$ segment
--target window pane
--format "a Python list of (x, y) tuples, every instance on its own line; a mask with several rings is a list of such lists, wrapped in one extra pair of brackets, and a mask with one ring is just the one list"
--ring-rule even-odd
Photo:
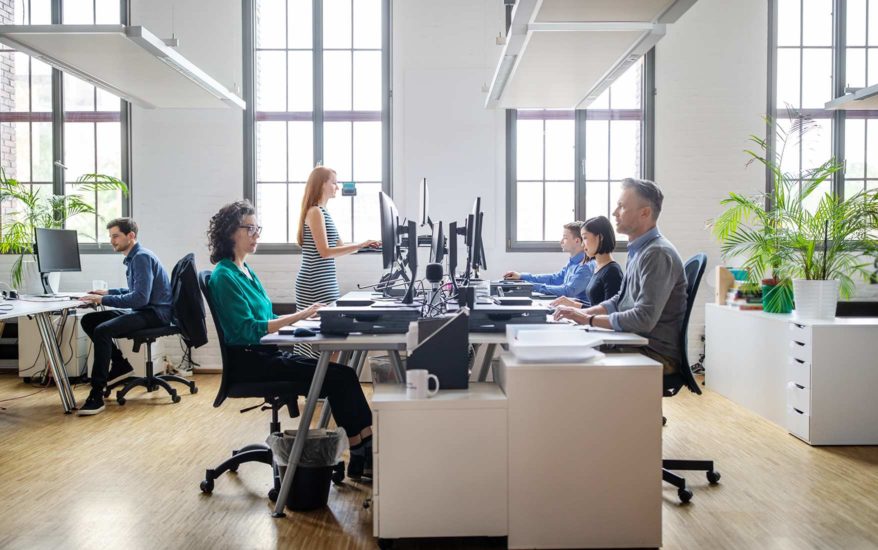
[(120, 17), (120, 5), (118, 0), (97, 0), (96, 3), (95, 24), (118, 24), (121, 22)]
[(289, 221), (289, 231), (288, 242), (298, 243), (297, 239), (300, 216), (301, 207), (304, 196), (305, 184), (290, 184), (288, 187), (289, 205), (288, 203)]
[(832, 0), (807, 0), (803, 2), (802, 44), (806, 46), (831, 46), (832, 42)]
[(277, 182), (284, 182), (286, 171), (286, 152), (287, 148), (285, 139), (286, 127), (284, 122), (270, 121), (261, 121), (256, 123), (257, 153), (257, 181), (262, 182), (268, 181)]
[(585, 175), (586, 179), (609, 179), (609, 121), (588, 120), (586, 123), (586, 160)]
[(304, 182), (307, 178), (314, 166), (313, 151), (313, 123), (293, 121), (288, 123), (289, 147), (289, 170), (288, 181), (299, 181)]
[(117, 112), (121, 110), (120, 98), (110, 93), (100, 89), (96, 89), (97, 101), (97, 110), (106, 112), (108, 111)]
[[(79, 234), (79, 242), (96, 242), (96, 238), (95, 215), (84, 213), (69, 217), (66, 223), (66, 228), (76, 230)], [(65, 194), (70, 195), (76, 194), (85, 202), (94, 207), (95, 205), (95, 195), (94, 191), (84, 189), (77, 185), (68, 183), (65, 187)]]
[(589, 181), (585, 183), (586, 197), (586, 207), (585, 220), (601, 215), (608, 216), (609, 185), (608, 182), (598, 181)]
[(283, 0), (257, 0), (255, 9), (257, 30), (256, 35), (256, 48), (272, 48), (283, 49), (286, 45), (286, 32), (285, 25), (286, 19), (285, 6), (286, 2)]
[(607, 88), (592, 104), (588, 105), (586, 109), (608, 109), (610, 105), (610, 88)]
[(798, 133), (789, 133), (792, 125), (792, 121), (788, 119), (779, 119), (777, 122), (778, 129), (777, 136), (777, 155), (780, 160), (781, 167), (784, 172), (798, 177), (800, 169), (799, 165), (800, 157), (800, 137)]
[(821, 199), (827, 194), (831, 192), (831, 181), (824, 181), (807, 197), (803, 201), (803, 207), (808, 211), (813, 213), (818, 206)]
[(97, 167), (98, 173), (109, 175), (117, 178), (121, 178), (121, 127), (120, 123), (112, 122), (104, 122), (96, 124), (97, 138)]
[(616, 109), (639, 109), (641, 106), (641, 73), (642, 63), (638, 62), (628, 69), (611, 87), (611, 108)]
[(354, 87), (353, 110), (380, 111), (382, 107), (381, 95), (382, 89), (381, 78), (382, 74), (381, 65), (381, 51), (367, 51), (363, 52), (354, 52), (353, 56), (354, 64)]
[(516, 153), (516, 163), (517, 179), (522, 180), (543, 180), (543, 120), (518, 120), (516, 131), (517, 148)]
[(866, 83), (866, 52), (864, 48), (848, 48), (846, 54), (846, 85), (852, 87), (864, 87)]
[(258, 111), (286, 111), (286, 89), (285, 85), (286, 75), (286, 52), (280, 52), (268, 51), (256, 53), (257, 59), (256, 75), (257, 81), (257, 99), (256, 103)]
[[(870, 86), (873, 85), (878, 84), (878, 48), (868, 48), (868, 59), (867, 80), (866, 85)], [(878, 11), (878, 3), (876, 5), (875, 11)]]
[[(30, 166), (30, 125), (24, 121), (17, 123), (3, 123), (2, 127), (3, 133), (2, 138), (4, 145), (2, 149), (2, 166), (8, 177), (23, 181), (30, 181), (31, 177)], [(10, 150), (5, 144), (10, 140), (14, 142), (14, 150)]]
[(798, 46), (800, 43), (800, 0), (778, 0), (778, 46)]
[(864, 191), (865, 187), (863, 180), (845, 180), (845, 199), (849, 198), (855, 195), (856, 193)]
[(382, 29), (381, 20), (381, 13), (382, 9), (380, 0), (355, 0), (353, 3), (354, 39), (353, 44), (354, 48), (369, 48), (380, 49), (382, 45), (381, 42), (381, 33)]
[(308, 49), (312, 48), (312, 0), (288, 0), (288, 48), (301, 48)]
[(354, 139), (353, 160), (353, 181), (367, 181), (378, 182), (382, 181), (382, 127), (381, 122), (353, 122)]
[(866, 0), (847, 0), (846, 5), (846, 14), (847, 18), (846, 27), (846, 42), (847, 46), (866, 46)]
[(68, 168), (65, 174), (65, 181), (74, 181), (81, 175), (95, 172), (95, 134), (94, 123), (80, 123), (65, 123), (65, 132), (64, 163)]
[(563, 224), (576, 220), (575, 219), (574, 182), (545, 182), (545, 211), (544, 232), (546, 240), (560, 239), (563, 231)]
[(516, 239), (520, 241), (543, 241), (543, 217), (535, 214), (538, 212), (543, 213), (542, 182), (517, 182), (516, 226)]
[(831, 99), (832, 86), (831, 49), (805, 49), (802, 53), (803, 57), (802, 94), (802, 108), (823, 108), (826, 102)]
[(802, 142), (802, 169), (806, 170), (814, 168), (824, 163), (831, 158), (831, 141), (832, 137), (831, 124), (831, 120), (818, 120), (816, 128), (803, 135)]
[(31, 155), (32, 153), (32, 181), (39, 182), (51, 182), (53, 161), (52, 150), (52, 128), (50, 122), (34, 122), (32, 125)]
[(95, 111), (94, 87), (78, 78), (64, 73), (63, 79), (64, 91), (64, 107), (65, 111)]
[(282, 183), (275, 184), (257, 184), (256, 189), (256, 206), (259, 224), (263, 226), (263, 231), (260, 237), (261, 241), (267, 243), (286, 243), (287, 227), (287, 185)]
[(323, 0), (324, 49), (347, 48), (351, 48), (351, 20), (352, 16), (351, 11), (351, 6), (352, 0)]
[(294, 51), (288, 52), (289, 73), (289, 97), (288, 110), (293, 112), (300, 111), (311, 111), (313, 107), (312, 96), (313, 98), (313, 59), (311, 51), (302, 52)]
[(798, 108), (800, 104), (800, 49), (778, 49), (777, 54), (777, 109), (784, 109), (791, 105), (794, 108)]
[(323, 165), (336, 170), (338, 181), (352, 181), (352, 149), (351, 122), (326, 122), (324, 126), (324, 154)]
[(344, 242), (353, 242), (351, 231), (351, 207), (351, 197), (344, 197), (339, 193), (337, 197), (328, 202), (327, 209), (332, 217), (338, 231), (340, 239)]
[(98, 199), (97, 212), (98, 216), (96, 232), (98, 242), (105, 243), (109, 243), (109, 235), (105, 228), (106, 222), (122, 216), (122, 193), (119, 191), (97, 191)]
[(878, 178), (878, 120), (873, 119), (867, 121), (866, 175), (869, 178)]
[(545, 125), (545, 179), (560, 180), (574, 180), (575, 161), (574, 159), (575, 133), (573, 120), (546, 120)]
[(51, 103), (52, 92), (51, 91), (51, 68), (50, 66), (35, 59), (31, 59), (32, 84), (32, 112), (51, 112), (52, 108)]
[(846, 164), (845, 175), (849, 178), (862, 178), (865, 174), (865, 153), (866, 149), (865, 140), (865, 120), (859, 119), (848, 119), (845, 123), (845, 150)]
[(52, 23), (51, 14), (51, 0), (30, 0), (30, 24), (37, 25), (47, 25)]
[(380, 216), (378, 195), (381, 190), (381, 183), (375, 183), (373, 184), (357, 184), (357, 195), (354, 199), (354, 230), (353, 241), (360, 241), (368, 239), (373, 239), (380, 240)]
[(333, 51), (324, 53), (324, 110), (350, 111), (352, 107), (351, 70), (351, 51)]
[(610, 175), (612, 179), (621, 179), (629, 177), (640, 178), (640, 123), (636, 121), (612, 121), (610, 135)]
[(876, 6), (874, 1), (871, 1), (869, 8), (869, 19), (868, 26), (869, 44), (873, 45), (878, 45), (878, 6)]
[[(1, 55), (4, 63), (3, 70), (14, 74), (14, 82), (15, 92), (11, 104), (4, 98), (2, 103), (3, 111), (13, 112), (16, 111), (28, 111), (30, 107), (29, 91), (30, 93), (29, 76), (30, 66), (28, 56), (19, 52), (13, 54), (7, 53)], [(11, 66), (6, 63), (11, 63)]]
[(62, 19), (64, 24), (94, 24), (94, 18), (93, 4), (92, 0), (63, 0), (63, 17)]

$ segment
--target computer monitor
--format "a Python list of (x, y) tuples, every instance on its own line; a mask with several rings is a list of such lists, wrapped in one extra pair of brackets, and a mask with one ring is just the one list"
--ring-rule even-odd
[(52, 272), (58, 272), (81, 271), (81, 267), (77, 231), (73, 230), (37, 228), (34, 250), (37, 257), (38, 268), (41, 276), (41, 280), (45, 294), (51, 295), (55, 293), (48, 282), (48, 274)]
[(429, 215), (429, 190), (426, 178), (422, 178), (419, 187), (418, 225), (422, 227), (426, 225), (432, 225)]
[(445, 256), (445, 237), (444, 233), (443, 222), (441, 221), (434, 224), (432, 232), (430, 255), (430, 262), (435, 263), (441, 263)]
[(391, 269), (397, 259), (398, 246), (399, 242), (399, 216), (397, 208), (390, 197), (382, 191), (379, 195), (380, 217), (382, 248), (383, 269)]
[(467, 215), (466, 227), (464, 232), (465, 242), (467, 249), (467, 258), (464, 277), (468, 282), (472, 272), (482, 268), (486, 268), (486, 263), (484, 259), (484, 251), (482, 235), (482, 227), (484, 219), (484, 214), (481, 210), (481, 199), (478, 197), (474, 200), (472, 212)]
[(458, 264), (458, 256), (457, 249), (458, 235), (457, 222), (450, 222), (448, 228), (448, 268), (447, 272), (453, 287), (456, 289), (457, 285), (456, 273)]
[(478, 220), (475, 227), (475, 232), (473, 246), (473, 266), (483, 269), (487, 269), (484, 247), (483, 232), (485, 212), (479, 211)]

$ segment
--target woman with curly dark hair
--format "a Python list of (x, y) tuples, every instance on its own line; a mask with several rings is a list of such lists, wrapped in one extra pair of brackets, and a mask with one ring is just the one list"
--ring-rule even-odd
[[(279, 350), (276, 346), (260, 345), (261, 337), (315, 314), (324, 304), (316, 303), (297, 313), (278, 317), (272, 313), (272, 304), (256, 274), (245, 262), (246, 257), (256, 250), (262, 227), (258, 225), (253, 206), (246, 200), (225, 205), (211, 220), (208, 233), (211, 262), (216, 265), (209, 282), (210, 295), (216, 310), (234, 371), (231, 377), (241, 382), (263, 382), (280, 381), (296, 383), (302, 395), (307, 394), (316, 368), (316, 360)], [(354, 370), (341, 364), (330, 363), (321, 391), (321, 397), (328, 397), (336, 423), (346, 431), (351, 444), (351, 457), (347, 476), (356, 479), (362, 476), (371, 477), (371, 412)]]

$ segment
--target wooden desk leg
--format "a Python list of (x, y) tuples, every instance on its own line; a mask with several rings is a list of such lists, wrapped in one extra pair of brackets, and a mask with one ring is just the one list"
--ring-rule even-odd
[(281, 488), (272, 517), (279, 518), (285, 516), (284, 509), (292, 484), (294, 475), (305, 444), (310, 426), (319, 398), (321, 389), (330, 363), (331, 351), (322, 351), (316, 367), (306, 400), (304, 410), (301, 415), (297, 433), (289, 459), (289, 463), (281, 484)]
[(46, 354), (48, 362), (57, 386), (65, 413), (69, 414), (76, 409), (76, 405), (75, 398), (72, 391), (54, 330), (48, 312), (42, 312), (34, 315)]
[(484, 344), (485, 349), (482, 359), (482, 363), (480, 367), (478, 379), (479, 382), (485, 382), (487, 379), (487, 375), (491, 367), (492, 362), (496, 349), (497, 344)]
[[(322, 401), (323, 406), (322, 406), (320, 418), (318, 422), (318, 428), (326, 428), (329, 422), (331, 411), (331, 406), (328, 399), (324, 398)], [(351, 360), (352, 351), (341, 351), (339, 359), (339, 363), (353, 367)]]

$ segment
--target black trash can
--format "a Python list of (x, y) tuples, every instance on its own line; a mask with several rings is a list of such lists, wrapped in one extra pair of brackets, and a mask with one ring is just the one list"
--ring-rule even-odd
[[(333, 473), (340, 456), (348, 447), (346, 435), (342, 429), (332, 431), (311, 429), (296, 470), (286, 504), (289, 509), (296, 511), (304, 511), (318, 509), (327, 505)], [(287, 430), (282, 433), (272, 433), (266, 441), (272, 450), (273, 458), (280, 480), (285, 474), (296, 435), (297, 430)]]

